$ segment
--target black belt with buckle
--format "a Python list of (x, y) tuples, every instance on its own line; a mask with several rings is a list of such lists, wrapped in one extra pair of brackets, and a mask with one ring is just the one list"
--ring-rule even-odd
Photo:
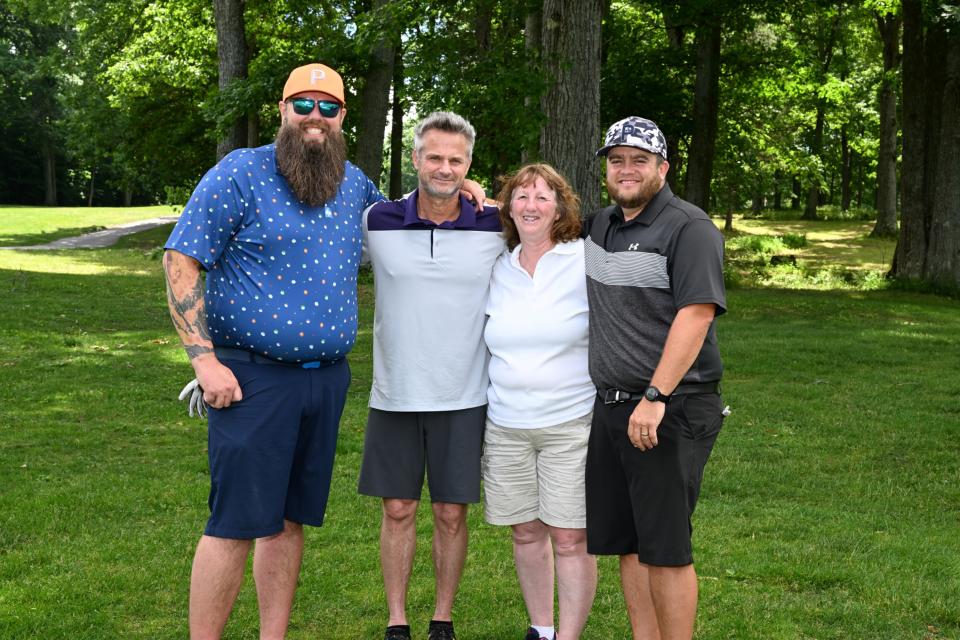
[(218, 359), (237, 360), (251, 362), (259, 364), (275, 365), (307, 369), (324, 368), (335, 365), (341, 362), (344, 358), (328, 361), (290, 362), (285, 362), (276, 360), (241, 349), (222, 347), (215, 347), (214, 352)]
[[(634, 400), (641, 400), (644, 396), (644, 392), (636, 392), (626, 391), (619, 389), (598, 389), (597, 394), (606, 404), (614, 404)], [(715, 393), (719, 392), (719, 382), (710, 382), (706, 383), (691, 383), (678, 385), (669, 396), (689, 394), (708, 393)]]

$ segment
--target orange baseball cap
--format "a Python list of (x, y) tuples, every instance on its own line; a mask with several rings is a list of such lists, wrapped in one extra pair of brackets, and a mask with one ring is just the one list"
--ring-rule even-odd
[(299, 93), (315, 91), (328, 93), (345, 105), (344, 90), (342, 78), (335, 70), (323, 64), (315, 63), (298, 67), (291, 72), (284, 86), (282, 99), (285, 101), (291, 96)]

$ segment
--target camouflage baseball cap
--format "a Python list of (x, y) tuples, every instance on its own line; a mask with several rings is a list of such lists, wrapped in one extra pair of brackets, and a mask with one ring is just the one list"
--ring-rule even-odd
[(665, 137), (653, 121), (638, 116), (631, 116), (614, 123), (608, 130), (605, 137), (605, 144), (596, 152), (596, 156), (606, 156), (610, 149), (617, 146), (628, 146), (638, 148), (663, 157), (667, 160), (667, 147)]

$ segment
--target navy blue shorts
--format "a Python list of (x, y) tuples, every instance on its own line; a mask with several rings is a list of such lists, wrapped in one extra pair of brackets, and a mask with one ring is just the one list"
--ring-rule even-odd
[(657, 430), (659, 445), (645, 452), (635, 448), (627, 437), (628, 420), (639, 401), (630, 401), (606, 405), (599, 397), (595, 403), (586, 467), (587, 535), (588, 552), (595, 555), (617, 555), (638, 554), (640, 562), (655, 566), (683, 566), (692, 563), (692, 516), (698, 500), (704, 469), (723, 422), (723, 405), (718, 393), (674, 395)]
[(224, 409), (209, 409), (208, 452), (211, 480), (209, 503), (211, 514), (205, 529), (205, 535), (224, 538), (249, 539), (273, 535), (283, 530), (285, 520), (319, 527), (323, 522), (329, 492), (340, 420), (350, 379), (349, 365), (343, 360), (323, 368), (305, 369), (294, 366), (262, 364), (231, 359), (220, 359), (233, 372), (241, 386), (243, 400)]

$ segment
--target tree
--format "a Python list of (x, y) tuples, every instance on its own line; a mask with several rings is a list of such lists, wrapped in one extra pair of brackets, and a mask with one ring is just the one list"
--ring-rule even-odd
[[(809, 37), (813, 48), (812, 70), (817, 86), (825, 86), (840, 29), (842, 12), (841, 7), (828, 7), (827, 21), (816, 20), (810, 30), (801, 29), (800, 38)], [(827, 98), (822, 92), (818, 91), (815, 103), (815, 112), (814, 126), (810, 136), (810, 152), (814, 158), (821, 159), (824, 147), (824, 131), (826, 124)], [(803, 219), (817, 219), (817, 208), (820, 200), (822, 176), (819, 171), (812, 175), (807, 190), (806, 204), (803, 215)]]
[(935, 3), (931, 7), (920, 0), (902, 0), (903, 33), (903, 168), (901, 182), (903, 191), (900, 233), (891, 274), (899, 278), (917, 280), (955, 291), (960, 287), (960, 172), (956, 171), (960, 163), (960, 15), (955, 8)]
[(693, 114), (694, 127), (687, 167), (685, 198), (705, 211), (710, 210), (710, 185), (713, 174), (713, 164), (716, 146), (720, 85), (721, 23), (719, 16), (708, 15), (703, 18), (696, 31), (695, 46), (697, 53), (697, 69), (694, 93)]
[(389, 4), (388, 0), (374, 0), (373, 7), (369, 21), (361, 28), (364, 34), (374, 33), (382, 35), (370, 46), (369, 63), (364, 78), (363, 89), (361, 93), (359, 133), (356, 146), (355, 163), (375, 184), (379, 184), (383, 163), (383, 146), (391, 83), (393, 79), (394, 51), (397, 44), (395, 35), (399, 33), (392, 21), (384, 19)]
[(878, 178), (877, 221), (870, 235), (876, 237), (896, 237), (897, 233), (897, 123), (896, 118), (900, 28), (900, 17), (892, 13), (881, 14), (876, 12), (875, 16), (880, 37), (883, 47), (883, 74), (879, 93), (880, 111), (880, 141), (877, 172)]
[(543, 57), (549, 75), (554, 81), (541, 101), (541, 107), (546, 119), (541, 131), (540, 154), (543, 160), (551, 164), (568, 179), (581, 198), (583, 210), (589, 212), (599, 207), (600, 164), (589, 151), (598, 148), (601, 138), (599, 121), (600, 107), (600, 55), (602, 6), (600, 0), (544, 0), (542, 16)]
[[(213, 5), (217, 38), (217, 54), (219, 73), (218, 85), (221, 92), (226, 90), (232, 83), (247, 77), (247, 51), (244, 21), (244, 0), (213, 0)], [(221, 159), (232, 150), (246, 146), (247, 140), (247, 124), (245, 115), (239, 115), (232, 118), (227, 127), (227, 133), (217, 143), (217, 160)]]

